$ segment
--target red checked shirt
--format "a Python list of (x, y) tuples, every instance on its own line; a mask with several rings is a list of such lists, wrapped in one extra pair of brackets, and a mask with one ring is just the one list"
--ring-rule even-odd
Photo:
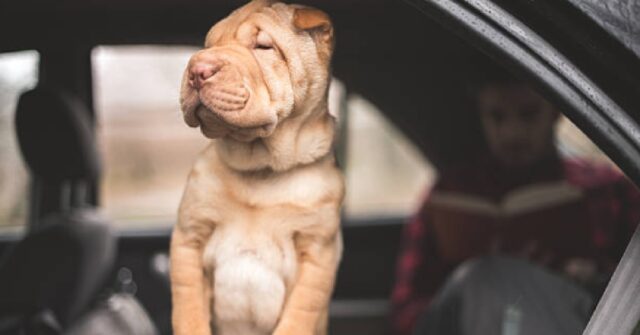
[[(488, 158), (480, 158), (478, 163), (444, 173), (433, 190), (462, 192), (472, 195), (481, 196), (498, 201), (509, 191), (521, 186), (534, 183), (565, 180), (582, 190), (586, 196), (587, 209), (590, 220), (584, 224), (593, 242), (593, 254), (600, 255), (595, 260), (601, 273), (611, 273), (615, 267), (637, 224), (640, 220), (640, 195), (632, 184), (619, 172), (604, 164), (598, 165), (581, 161), (562, 161), (555, 156), (545, 159), (532, 168), (520, 172), (504, 168)], [(392, 294), (392, 327), (394, 335), (410, 334), (418, 317), (424, 310), (448, 276), (461, 262), (454, 263), (446, 261), (438, 253), (438, 242), (433, 231), (428, 210), (429, 196), (418, 212), (405, 227), (397, 268), (396, 281)]]

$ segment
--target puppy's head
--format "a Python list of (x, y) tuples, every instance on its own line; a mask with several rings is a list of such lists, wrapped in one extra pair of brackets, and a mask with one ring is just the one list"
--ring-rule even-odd
[(180, 99), (185, 121), (191, 127), (199, 126), (204, 135), (210, 138), (231, 137), (236, 140), (248, 142), (260, 137), (269, 137), (282, 120), (298, 114), (310, 113), (307, 107), (325, 100), (329, 77), (329, 66), (333, 48), (333, 28), (327, 15), (316, 9), (295, 5), (287, 5), (266, 0), (254, 0), (213, 26), (207, 35), (204, 48), (191, 57), (184, 73)]

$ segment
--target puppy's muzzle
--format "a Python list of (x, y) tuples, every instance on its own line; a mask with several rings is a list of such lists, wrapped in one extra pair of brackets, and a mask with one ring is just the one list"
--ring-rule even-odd
[(201, 61), (196, 60), (190, 64), (188, 81), (189, 85), (198, 92), (199, 99), (205, 107), (217, 113), (237, 112), (244, 109), (249, 98), (249, 93), (244, 84), (241, 73), (232, 65), (226, 64), (221, 62)]

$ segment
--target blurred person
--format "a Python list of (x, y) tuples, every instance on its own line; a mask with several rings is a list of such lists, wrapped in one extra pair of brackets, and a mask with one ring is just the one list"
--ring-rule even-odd
[[(392, 328), (395, 335), (452, 334), (580, 334), (588, 321), (594, 304), (621, 256), (640, 218), (640, 197), (632, 184), (611, 167), (574, 159), (570, 160), (561, 158), (555, 146), (554, 127), (560, 115), (556, 108), (525, 84), (498, 70), (479, 81), (473, 92), (473, 104), (481, 120), (487, 149), (471, 156), (463, 165), (440, 171), (440, 177), (419, 210), (405, 228), (392, 296)], [(561, 222), (541, 227), (542, 235), (563, 242), (550, 248), (542, 241), (533, 239), (512, 243), (515, 230), (506, 231), (494, 230), (483, 242), (481, 237), (469, 235), (486, 233), (481, 230), (473, 230), (475, 217), (471, 216), (455, 223), (460, 229), (449, 229), (443, 233), (437, 229), (435, 195), (449, 192), (483, 198), (498, 204), (511, 192), (529, 185), (565, 182), (583, 193), (582, 207), (573, 219), (565, 220), (574, 225), (569, 236), (559, 236), (555, 229), (565, 223)], [(548, 211), (542, 207), (534, 217), (543, 225)], [(472, 241), (456, 245), (455, 241)]]

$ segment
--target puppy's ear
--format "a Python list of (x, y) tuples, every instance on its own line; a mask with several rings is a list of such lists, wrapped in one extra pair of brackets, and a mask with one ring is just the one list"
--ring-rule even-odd
[(324, 46), (327, 47), (329, 52), (332, 51), (333, 45), (333, 26), (329, 17), (324, 11), (309, 7), (300, 6), (295, 8), (293, 19), (293, 25), (298, 29), (307, 31), (320, 43)]

